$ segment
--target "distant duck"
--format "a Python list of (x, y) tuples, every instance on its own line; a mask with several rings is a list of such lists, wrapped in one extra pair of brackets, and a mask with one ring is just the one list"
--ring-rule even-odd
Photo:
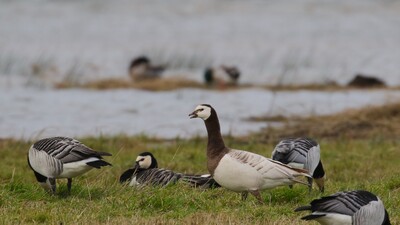
[(153, 185), (164, 186), (175, 183), (179, 181), (182, 181), (194, 187), (209, 188), (220, 187), (211, 176), (210, 174), (200, 175), (191, 175), (180, 173), (175, 172), (167, 169), (158, 168), (158, 164), (156, 159), (151, 152), (144, 152), (139, 154), (133, 167), (125, 171), (120, 177), (120, 183), (127, 183), (131, 186), (136, 186)]
[(365, 88), (372, 87), (382, 87), (386, 86), (385, 82), (382, 80), (378, 78), (373, 76), (369, 76), (361, 74), (356, 74), (356, 75), (348, 84), (348, 86), (355, 87)]
[(326, 225), (391, 225), (388, 214), (381, 200), (376, 196), (368, 191), (360, 190), (355, 191), (339, 192), (332, 195), (313, 200), (310, 205), (297, 208), (295, 211), (301, 211), (310, 210), (312, 213), (301, 218), (303, 220), (315, 220), (321, 224)]
[(100, 169), (103, 166), (111, 166), (111, 164), (103, 160), (102, 156), (111, 156), (110, 153), (95, 151), (76, 140), (68, 137), (50, 137), (38, 141), (31, 146), (28, 152), (28, 164), (33, 171), (37, 180), (43, 188), (53, 194), (56, 192), (56, 179), (63, 178), (67, 178), (68, 182), (67, 184), (68, 192), (70, 192), (72, 183), (72, 178), (83, 174), (94, 168)]
[(249, 192), (256, 197), (259, 202), (263, 202), (260, 192), (261, 190), (274, 188), (278, 186), (291, 185), (295, 183), (299, 183), (307, 185), (307, 183), (297, 179), (303, 176), (310, 177), (306, 170), (293, 168), (277, 161), (267, 158), (257, 154), (245, 151), (232, 149), (225, 146), (220, 130), (220, 125), (216, 111), (209, 104), (202, 104), (197, 106), (193, 112), (189, 114), (190, 118), (200, 118), (204, 120), (208, 135), (207, 154), (207, 166), (209, 171), (217, 182), (223, 187), (233, 191), (242, 193), (242, 200), (246, 199)]
[(208, 67), (204, 72), (204, 82), (208, 85), (216, 85), (220, 87), (222, 86), (231, 85), (237, 85), (240, 74), (241, 74), (238, 68), (234, 66), (228, 66), (222, 65), (219, 67)]
[(293, 167), (299, 168), (306, 169), (313, 178), (307, 178), (309, 185), (309, 192), (312, 188), (313, 179), (318, 186), (320, 191), (324, 193), (324, 186), (325, 172), (322, 163), (320, 159), (320, 147), (318, 143), (314, 140), (309, 138), (288, 138), (280, 141), (275, 148), (272, 153), (272, 159), (276, 160), (289, 165)]
[(139, 81), (153, 79), (159, 78), (165, 69), (165, 66), (160, 66), (162, 65), (155, 66), (151, 64), (150, 59), (145, 56), (140, 56), (134, 59), (133, 59), (129, 67), (129, 75), (133, 81)]

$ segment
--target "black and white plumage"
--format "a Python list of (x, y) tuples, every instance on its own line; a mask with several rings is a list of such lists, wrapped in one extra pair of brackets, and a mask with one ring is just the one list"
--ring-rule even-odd
[(203, 77), (204, 77), (204, 82), (208, 85), (216, 85), (219, 87), (223, 87), (227, 85), (237, 85), (241, 73), (239, 69), (237, 67), (233, 66), (228, 66), (222, 65), (218, 67), (209, 67), (205, 69)]
[(390, 222), (388, 214), (381, 200), (376, 196), (368, 191), (360, 190), (354, 190), (356, 191), (339, 192), (332, 195), (313, 200), (310, 205), (297, 208), (295, 211), (311, 210), (312, 214), (302, 217), (301, 220), (315, 220), (324, 225), (390, 225)]
[(293, 168), (278, 161), (273, 160), (251, 152), (229, 148), (224, 143), (220, 130), (219, 120), (215, 109), (208, 104), (202, 104), (197, 106), (193, 112), (189, 114), (190, 118), (199, 118), (203, 119), (206, 127), (208, 136), (207, 151), (207, 166), (210, 173), (213, 177), (221, 186), (233, 191), (242, 193), (242, 199), (246, 199), (248, 193), (254, 195), (261, 204), (263, 201), (260, 192), (261, 190), (274, 188), (279, 186), (290, 185), (297, 183), (308, 185), (307, 183), (302, 181), (299, 177), (312, 177), (303, 169)]
[(110, 153), (95, 151), (76, 140), (68, 137), (52, 137), (48, 138), (42, 139), (33, 144), (28, 151), (28, 163), (31, 169), (33, 170), (37, 180), (44, 189), (54, 194), (56, 190), (56, 184), (55, 179), (62, 178), (68, 178), (68, 190), (70, 193), (72, 182), (72, 178), (85, 173), (94, 168), (98, 169), (104, 166), (112, 165), (111, 164), (103, 160), (103, 156), (111, 156)]
[(129, 186), (138, 186), (138, 187), (147, 185), (164, 186), (171, 184), (174, 184), (179, 181), (182, 181), (189, 184), (190, 186), (204, 188), (209, 188), (220, 187), (211, 176), (210, 174), (198, 175), (191, 175), (187, 174), (179, 173), (169, 170), (161, 168), (158, 168), (158, 163), (156, 159), (151, 152), (144, 152), (139, 154), (133, 167), (125, 171), (120, 177), (120, 183), (125, 183), (129, 182)]
[(307, 178), (310, 185), (309, 189), (311, 192), (313, 179), (318, 186), (320, 191), (323, 192), (324, 188), (325, 172), (322, 163), (320, 159), (320, 147), (318, 143), (314, 140), (309, 138), (289, 138), (280, 141), (276, 146), (272, 153), (272, 159), (276, 160), (289, 165), (293, 167), (300, 168), (307, 170), (312, 177), (313, 178)]
[(132, 60), (128, 69), (129, 75), (133, 81), (137, 81), (150, 80), (160, 78), (165, 69), (165, 66), (161, 65), (153, 65), (148, 57), (144, 56), (140, 56)]

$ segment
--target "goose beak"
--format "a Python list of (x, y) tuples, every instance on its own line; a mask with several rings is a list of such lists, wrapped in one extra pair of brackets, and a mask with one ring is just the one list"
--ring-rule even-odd
[(198, 111), (195, 111), (189, 114), (190, 119), (197, 118), (198, 117), (197, 112)]
[(136, 171), (140, 169), (139, 161), (136, 161), (133, 169), (135, 170), (133, 171)]

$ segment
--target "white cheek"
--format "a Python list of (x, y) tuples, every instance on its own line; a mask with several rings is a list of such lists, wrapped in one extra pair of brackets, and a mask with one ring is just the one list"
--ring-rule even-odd
[(144, 160), (139, 162), (140, 167), (144, 169), (148, 169), (150, 167), (151, 163), (151, 159), (150, 157), (146, 157), (145, 159), (144, 157)]
[(203, 111), (198, 114), (200, 118), (203, 118), (201, 119), (206, 120), (210, 117), (211, 113), (207, 110), (205, 110)]

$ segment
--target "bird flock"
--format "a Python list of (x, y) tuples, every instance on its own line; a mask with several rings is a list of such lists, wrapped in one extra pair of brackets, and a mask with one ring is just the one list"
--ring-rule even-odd
[[(266, 189), (272, 189), (279, 186), (287, 186), (291, 187), (295, 184), (307, 185), (310, 193), (314, 181), (322, 194), (325, 190), (325, 173), (320, 155), (320, 146), (315, 140), (308, 138), (289, 138), (281, 140), (272, 151), (272, 159), (248, 151), (231, 148), (225, 145), (220, 129), (220, 124), (216, 110), (210, 104), (200, 104), (189, 115), (190, 119), (199, 118), (203, 120), (207, 131), (207, 145), (206, 150), (208, 174), (186, 174), (158, 167), (158, 162), (152, 153), (144, 152), (138, 155), (132, 167), (123, 172), (119, 179), (120, 183), (125, 185), (139, 188), (145, 186), (163, 186), (172, 185), (178, 182), (182, 182), (192, 187), (208, 189), (223, 188), (240, 193), (243, 200), (247, 199), (249, 192), (261, 204), (265, 203), (260, 192)], [(50, 137), (35, 142), (28, 151), (28, 165), (32, 169), (36, 179), (43, 188), (51, 194), (56, 194), (56, 179), (66, 178), (68, 191), (71, 192), (72, 178), (82, 175), (94, 168), (99, 169), (105, 166), (112, 166), (102, 158), (112, 154), (93, 150), (75, 139), (67, 137)], [(309, 215), (302, 217), (301, 220), (313, 220), (326, 225), (386, 225), (390, 224), (389, 216), (381, 200), (374, 194), (365, 190), (350, 190), (352, 191), (339, 192), (311, 201), (310, 205), (297, 207), (294, 211), (312, 211)]]
[[(209, 66), (204, 69), (203, 78), (204, 83), (209, 87), (224, 88), (228, 86), (234, 86), (238, 85), (238, 81), (241, 75), (241, 72), (237, 66), (229, 66), (223, 64), (219, 66)], [(142, 55), (133, 59), (129, 65), (128, 70), (128, 74), (132, 81), (137, 82), (148, 80), (152, 80), (161, 78), (163, 74), (168, 67), (168, 65), (166, 64), (155, 65), (146, 55)]]

